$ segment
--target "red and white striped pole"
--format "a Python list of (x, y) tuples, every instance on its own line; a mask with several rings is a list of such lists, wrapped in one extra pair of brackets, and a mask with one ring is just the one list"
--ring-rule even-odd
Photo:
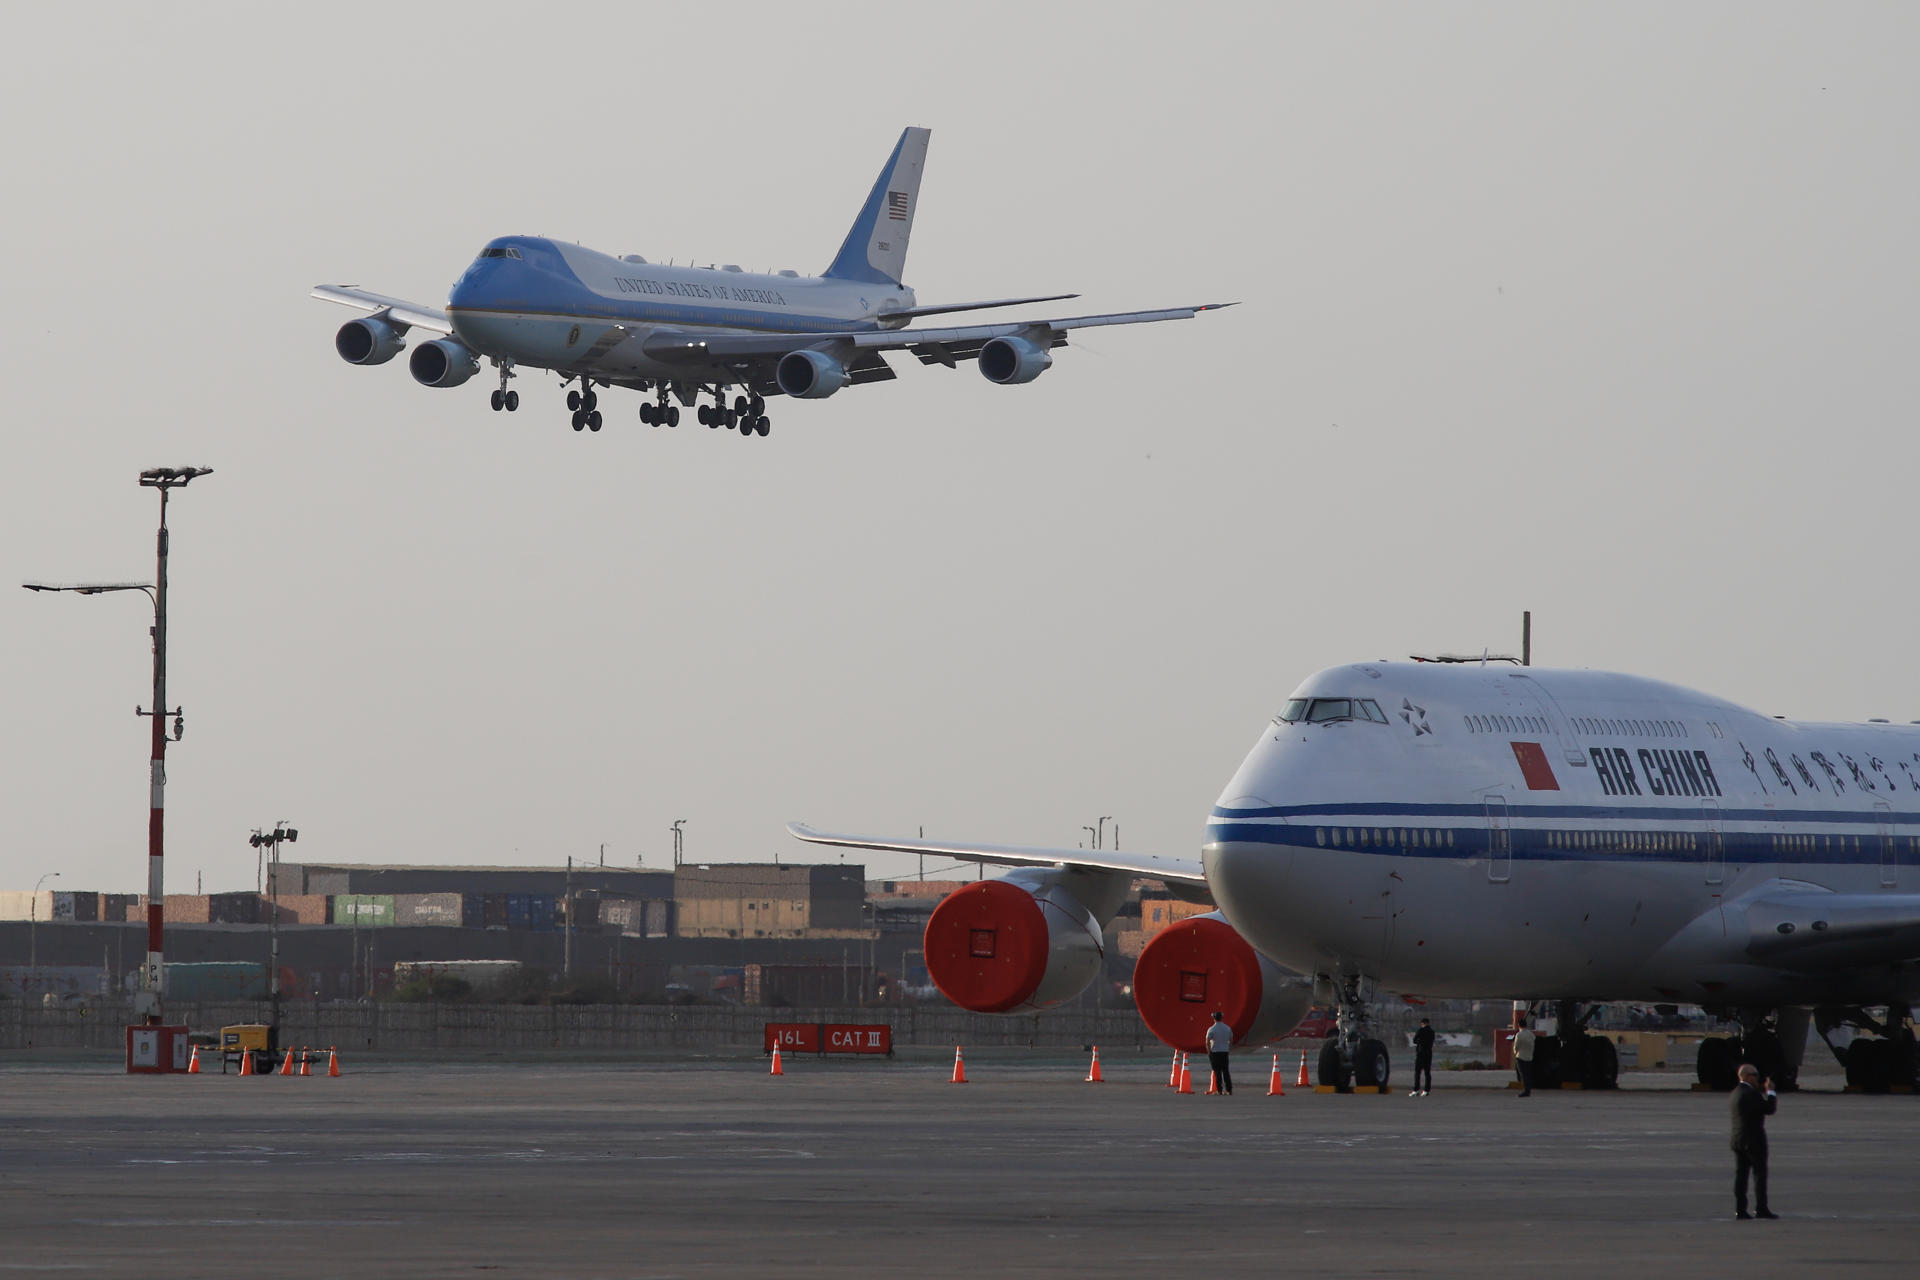
[[(210, 468), (155, 468), (141, 473), (141, 486), (158, 489), (161, 498), (160, 523), (156, 539), (157, 563), (154, 593), (153, 674), (152, 740), (151, 748), (147, 954), (135, 1010), (149, 1026), (162, 1023), (164, 963), (164, 807), (167, 698), (166, 684), (167, 610), (169, 535), (165, 519), (169, 489), (211, 472)], [(178, 710), (174, 711), (176, 738), (183, 726)]]

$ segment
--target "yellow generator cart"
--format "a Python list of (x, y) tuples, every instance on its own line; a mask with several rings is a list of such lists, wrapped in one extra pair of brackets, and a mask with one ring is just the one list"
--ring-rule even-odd
[(238, 1024), (221, 1027), (220, 1042), (223, 1075), (231, 1068), (239, 1071), (243, 1058), (252, 1055), (252, 1071), (257, 1074), (270, 1074), (276, 1067), (273, 1057), (277, 1049), (277, 1028), (264, 1024)]

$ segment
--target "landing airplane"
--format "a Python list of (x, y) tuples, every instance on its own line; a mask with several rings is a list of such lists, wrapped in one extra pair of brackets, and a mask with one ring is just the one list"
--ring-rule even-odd
[(978, 1012), (1026, 1012), (1073, 998), (1101, 968), (1102, 932), (1139, 876), (1218, 909), (1180, 922), (1151, 939), (1138, 959), (1133, 986), (1145, 1025), (1173, 1047), (1198, 1051), (1211, 1010), (1220, 1009), (1248, 1047), (1288, 1032), (1312, 1002), (1337, 1004), (1339, 1029), (1321, 1051), (1320, 1083), (1386, 1084), (1390, 1055), (1367, 1027), (1367, 1004), (1377, 996), (1496, 997), (1556, 1002), (1558, 1036), (1540, 1038), (1538, 1079), (1610, 1086), (1618, 1073), (1613, 1044), (1583, 1030), (1601, 1003), (1696, 1004), (1739, 1020), (1739, 1038), (1704, 1042), (1697, 1067), (1702, 1082), (1730, 1089), (1740, 1060), (1792, 1088), (1813, 1021), (1824, 1040), (1842, 1024), (1870, 1033), (1836, 1052), (1851, 1082), (1874, 1090), (1917, 1079), (1912, 1012), (1920, 981), (1920, 726), (1778, 720), (1686, 688), (1629, 675), (1482, 664), (1377, 662), (1334, 667), (1306, 678), (1267, 727), (1214, 805), (1199, 858), (873, 838), (790, 827), (799, 839), (834, 846), (943, 855), (1018, 869), (952, 893), (930, 916), (924, 948), (931, 977), (954, 1003)]
[(1183, 319), (1230, 304), (1209, 304), (1120, 313), (918, 329), (905, 327), (920, 317), (1058, 301), (1078, 295), (1065, 294), (921, 306), (902, 278), (931, 130), (910, 127), (904, 131), (833, 262), (820, 277), (745, 273), (738, 267), (663, 266), (636, 255), (614, 257), (548, 238), (511, 235), (490, 241), (454, 286), (442, 310), (343, 285), (316, 285), (311, 295), (371, 313), (342, 325), (335, 338), (336, 352), (352, 365), (380, 365), (400, 353), (412, 328), (440, 335), (414, 345), (407, 361), (414, 380), (428, 387), (456, 387), (476, 375), (485, 357), (500, 374), (492, 409), (516, 411), (520, 397), (508, 384), (522, 366), (560, 373), (575, 431), (602, 429), (596, 388), (620, 386), (656, 396), (638, 410), (644, 424), (678, 426), (681, 406), (694, 407), (702, 424), (767, 436), (766, 396), (820, 399), (847, 387), (896, 378), (883, 353), (907, 349), (927, 365), (975, 360), (986, 379), (1002, 386), (1029, 383), (1047, 369), (1072, 329)]

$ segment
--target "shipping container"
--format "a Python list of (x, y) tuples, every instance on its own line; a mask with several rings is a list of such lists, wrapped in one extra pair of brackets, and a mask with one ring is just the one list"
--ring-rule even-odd
[(80, 922), (93, 922), (99, 919), (99, 893), (83, 891), (57, 891), (52, 894), (51, 913), (50, 918), (54, 920)]
[(0, 920), (52, 920), (53, 892), (45, 890), (33, 891), (0, 891)]
[(110, 922), (121, 922), (142, 920), (141, 901), (139, 894), (104, 894), (102, 906), (102, 920)]
[(264, 923), (269, 920), (276, 906), (279, 913), (278, 920), (280, 924), (326, 924), (329, 920), (329, 898), (325, 895), (303, 895), (282, 895), (276, 904), (270, 900), (261, 900), (259, 920)]
[(559, 927), (557, 906), (557, 899), (551, 895), (530, 895), (529, 901), (530, 909), (529, 927), (536, 931), (552, 931)]
[(576, 896), (567, 903), (568, 910), (561, 915), (570, 916), (573, 928), (592, 928), (600, 925), (602, 917), (601, 912), (603, 904), (602, 899)]
[(393, 981), (396, 987), (423, 978), (456, 978), (467, 983), (473, 990), (480, 991), (494, 986), (518, 973), (522, 966), (517, 960), (447, 960), (443, 961), (403, 961), (394, 963), (392, 971)]
[(332, 895), (330, 916), (332, 924), (362, 927), (384, 927), (394, 924), (394, 895)]
[(650, 938), (661, 938), (670, 936), (673, 931), (674, 921), (672, 900), (650, 900), (645, 903), (645, 921), (643, 936)]
[(501, 893), (488, 893), (483, 896), (483, 912), (482, 927), (489, 929), (504, 929), (508, 927), (508, 895)]
[(485, 929), (485, 895), (477, 893), (467, 892), (459, 895), (461, 899), (461, 927), (471, 929)]
[(220, 1001), (264, 999), (267, 995), (266, 966), (259, 962), (221, 962), (169, 963), (164, 965), (164, 992), (168, 999), (178, 1001)]
[(208, 895), (177, 895), (169, 893), (164, 896), (163, 909), (164, 920), (171, 923), (208, 923), (210, 919), (210, 901)]
[(258, 895), (251, 892), (209, 894), (209, 918), (212, 923), (251, 924), (261, 923), (265, 918)]
[(394, 919), (396, 924), (459, 927), (463, 919), (463, 896), (458, 893), (394, 894)]
[(510, 930), (524, 930), (530, 928), (531, 918), (531, 895), (510, 893), (506, 895), (506, 925)]

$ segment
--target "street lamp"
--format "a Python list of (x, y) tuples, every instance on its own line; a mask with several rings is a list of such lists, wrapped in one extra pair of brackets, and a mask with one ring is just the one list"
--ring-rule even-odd
[(30, 904), (30, 959), (28, 981), (32, 982), (36, 976), (32, 972), (37, 966), (37, 895), (41, 886), (47, 878), (59, 878), (61, 873), (56, 871), (43, 874), (36, 882)]
[(297, 842), (298, 831), (287, 826), (285, 820), (281, 820), (270, 832), (255, 828), (248, 841), (253, 848), (268, 850), (270, 907), (269, 924), (270, 957), (269, 974), (269, 986), (271, 1013), (270, 1025), (274, 1030), (275, 1039), (269, 1042), (269, 1051), (276, 1051), (280, 1009), (279, 971), (277, 943), (278, 907), (277, 903), (279, 846), (283, 842)]
[(140, 990), (134, 998), (133, 1012), (148, 1025), (160, 1024), (163, 989), (163, 923), (164, 915), (163, 856), (166, 716), (173, 715), (172, 740), (179, 741), (185, 725), (179, 708), (167, 711), (165, 662), (167, 638), (166, 614), (169, 537), (166, 521), (167, 498), (172, 488), (183, 486), (199, 476), (212, 473), (209, 467), (164, 468), (141, 471), (139, 485), (157, 490), (160, 495), (160, 521), (156, 539), (157, 566), (154, 584), (124, 583), (60, 585), (25, 583), (26, 589), (37, 591), (64, 591), (87, 595), (134, 590), (145, 592), (154, 606), (154, 623), (152, 630), (153, 676), (153, 711), (136, 707), (136, 714), (153, 718), (150, 776), (148, 943)]

